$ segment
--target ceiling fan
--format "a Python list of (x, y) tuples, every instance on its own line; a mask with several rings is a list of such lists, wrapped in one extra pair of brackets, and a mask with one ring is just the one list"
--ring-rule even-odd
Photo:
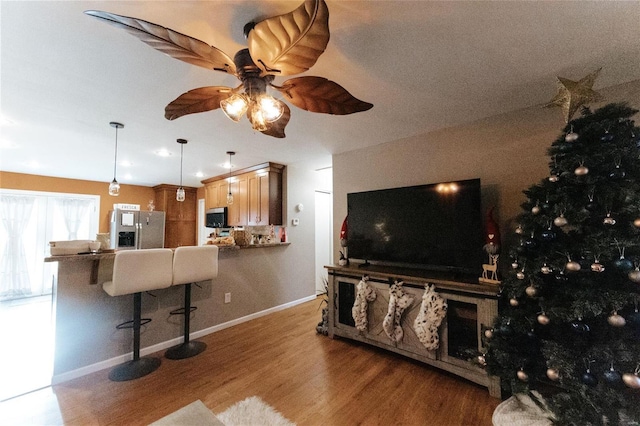
[(284, 130), (289, 121), (291, 113), (289, 107), (283, 102), (266, 94), (267, 86), (277, 90), (292, 104), (306, 111), (329, 114), (343, 115), (369, 110), (373, 105), (356, 98), (340, 85), (323, 77), (305, 76), (288, 79), (279, 86), (272, 83), (276, 76), (288, 76), (304, 72), (314, 65), (325, 49), (330, 37), (328, 25), (329, 12), (325, 0), (306, 0), (303, 4), (289, 13), (246, 24), (243, 30), (249, 46), (237, 52), (233, 59), (222, 51), (202, 41), (161, 26), (139, 19), (96, 10), (84, 11), (90, 16), (127, 31), (148, 45), (174, 58), (209, 69), (234, 75), (242, 82), (235, 88), (223, 86), (211, 86), (194, 89), (184, 93), (167, 105), (165, 109), (165, 118), (172, 120), (188, 114), (204, 112), (221, 108), (230, 119), (237, 121), (245, 114), (255, 130), (267, 135), (279, 138), (285, 138)]

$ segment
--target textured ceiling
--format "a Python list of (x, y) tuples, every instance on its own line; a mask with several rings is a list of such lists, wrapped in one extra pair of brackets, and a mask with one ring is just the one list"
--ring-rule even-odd
[[(343, 117), (312, 113), (291, 106), (291, 119), (284, 140), (255, 133), (246, 119), (234, 124), (220, 110), (186, 116), (170, 122), (164, 118), (164, 106), (182, 93), (198, 87), (214, 85), (237, 86), (235, 77), (193, 66), (162, 54), (128, 34), (85, 15), (84, 10), (95, 9), (147, 20), (204, 41), (231, 55), (246, 46), (242, 31), (246, 22), (288, 12), (301, 2), (228, 0), (224, 1), (4, 1), (0, 2), (1, 36), (1, 170), (102, 181), (112, 180), (115, 131), (108, 123), (115, 120), (126, 124), (118, 133), (119, 161), (129, 161), (129, 166), (118, 166), (118, 180), (124, 184), (154, 185), (160, 183), (179, 183), (180, 153), (177, 137), (189, 140), (184, 149), (184, 185), (199, 186), (202, 179), (226, 173), (227, 150), (237, 151), (232, 163), (240, 168), (267, 161), (314, 169), (331, 166), (331, 154), (371, 146), (547, 102), (556, 94), (555, 76), (578, 80), (599, 67), (604, 68), (593, 88), (597, 89), (640, 79), (640, 2), (540, 1), (489, 2), (473, 1), (328, 1), (331, 38), (326, 51), (306, 75), (322, 76), (341, 84), (356, 97), (375, 105), (372, 110)], [(172, 155), (162, 158), (154, 153), (165, 147)], [(562, 125), (560, 109), (554, 112)]]

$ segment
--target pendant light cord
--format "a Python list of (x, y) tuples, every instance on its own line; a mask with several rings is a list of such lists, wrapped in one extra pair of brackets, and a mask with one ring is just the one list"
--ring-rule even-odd
[(116, 132), (115, 144), (114, 163), (114, 180), (116, 180), (117, 159), (118, 145), (118, 126), (115, 126)]
[(181, 158), (180, 177), (180, 187), (182, 187), (183, 179), (183, 153), (184, 143), (181, 143)]

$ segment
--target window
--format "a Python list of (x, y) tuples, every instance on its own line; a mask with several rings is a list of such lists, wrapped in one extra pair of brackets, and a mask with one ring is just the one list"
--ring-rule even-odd
[(49, 255), (49, 241), (84, 239), (94, 240), (98, 229), (100, 196), (92, 195), (57, 193), (0, 189), (0, 211), (2, 215), (0, 222), (0, 300), (6, 300), (50, 294), (52, 290), (52, 265), (43, 261)]

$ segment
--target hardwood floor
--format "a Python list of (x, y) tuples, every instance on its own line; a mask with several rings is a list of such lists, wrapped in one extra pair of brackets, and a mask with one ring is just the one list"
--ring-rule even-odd
[(365, 345), (341, 339), (333, 339), (315, 333), (315, 327), (320, 318), (320, 300), (315, 300), (197, 339), (208, 344), (207, 350), (196, 357), (176, 361), (163, 358), (161, 368), (147, 376), (130, 382), (113, 382), (108, 380), (108, 369), (0, 403), (0, 423), (4, 425), (146, 425), (198, 399), (216, 413), (249, 396), (258, 396), (298, 425), (491, 425), (491, 414), (500, 401), (489, 396), (487, 389), (412, 360)]

